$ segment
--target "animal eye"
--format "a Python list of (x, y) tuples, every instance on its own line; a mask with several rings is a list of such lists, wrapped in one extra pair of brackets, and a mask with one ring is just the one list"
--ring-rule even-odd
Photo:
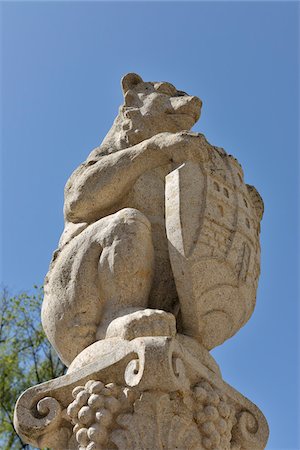
[(188, 94), (186, 92), (182, 91), (177, 91), (175, 95), (176, 96), (188, 96)]

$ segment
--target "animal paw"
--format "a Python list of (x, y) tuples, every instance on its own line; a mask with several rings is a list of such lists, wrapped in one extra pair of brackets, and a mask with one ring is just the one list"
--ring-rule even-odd
[(106, 333), (106, 338), (119, 337), (126, 340), (131, 340), (138, 337), (155, 336), (175, 336), (176, 332), (176, 321), (174, 316), (170, 313), (161, 310), (151, 309), (145, 309), (124, 315), (113, 320), (108, 327)]

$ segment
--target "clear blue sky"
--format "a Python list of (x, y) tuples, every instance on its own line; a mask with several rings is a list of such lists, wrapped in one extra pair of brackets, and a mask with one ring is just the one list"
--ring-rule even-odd
[(247, 325), (233, 338), (213, 352), (222, 370), (224, 379), (258, 405), (267, 417), (271, 431), (268, 449), (300, 449), (297, 437), (298, 418), (297, 403), (299, 398), (297, 349), (299, 318), (296, 277), (297, 273), (297, 231), (299, 90), (297, 85), (299, 77), (299, 4), (286, 2), (164, 2), (102, 3), (2, 2), (2, 89), (1, 93), (2, 127), (2, 283), (15, 292), (31, 288), (33, 284), (41, 284), (62, 229), (63, 187), (70, 174), (106, 134), (122, 101), (119, 80), (128, 71), (138, 72), (146, 80), (168, 80), (181, 89), (198, 96), (203, 100), (203, 114), (194, 130), (203, 132), (211, 143), (223, 147), (238, 158), (244, 168), (246, 181), (258, 188), (265, 201), (265, 213), (262, 225), (262, 269), (255, 313)]

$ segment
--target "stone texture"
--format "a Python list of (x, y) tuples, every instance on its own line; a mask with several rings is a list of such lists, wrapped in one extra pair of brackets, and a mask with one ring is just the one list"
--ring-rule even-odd
[(47, 274), (42, 312), (43, 327), (50, 341), (69, 369), (66, 375), (30, 389), (20, 397), (15, 410), (15, 426), (24, 439), (38, 447), (48, 446), (57, 449), (240, 449), (264, 449), (268, 436), (268, 425), (258, 408), (222, 380), (220, 369), (208, 352), (237, 332), (251, 316), (255, 303), (260, 257), (259, 233), (264, 204), (255, 188), (244, 183), (243, 172), (237, 160), (221, 149), (210, 145), (203, 135), (188, 131), (200, 117), (201, 99), (178, 90), (167, 82), (144, 82), (137, 74), (127, 74), (122, 80), (124, 102), (111, 129), (100, 146), (92, 151), (85, 162), (72, 174), (65, 187), (65, 228)]
[(200, 341), (209, 350), (220, 344), (237, 332), (250, 317), (254, 309), (259, 272), (260, 247), (259, 240), (260, 215), (252, 200), (247, 187), (242, 180), (242, 171), (236, 160), (215, 148), (207, 161), (202, 164), (189, 161), (166, 176), (166, 225), (171, 263), (179, 297), (184, 332)]

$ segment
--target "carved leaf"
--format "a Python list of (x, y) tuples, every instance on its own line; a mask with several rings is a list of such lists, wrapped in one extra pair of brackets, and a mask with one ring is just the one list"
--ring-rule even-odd
[(147, 450), (176, 449), (200, 449), (201, 438), (197, 427), (192, 417), (192, 414), (184, 404), (175, 400), (171, 400), (169, 395), (160, 393), (155, 394), (150, 392), (144, 394), (135, 404), (133, 413), (120, 415), (117, 421), (121, 428), (112, 432), (111, 439), (119, 450), (124, 450), (128, 449), (137, 450), (143, 449)]

